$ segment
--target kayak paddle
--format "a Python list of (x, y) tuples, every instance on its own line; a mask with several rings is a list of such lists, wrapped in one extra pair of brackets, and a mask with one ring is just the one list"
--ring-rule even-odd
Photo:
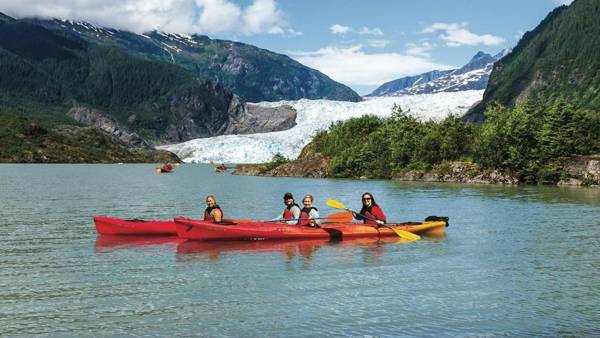
[[(421, 238), (420, 236), (410, 232), (403, 230), (397, 229), (389, 225), (383, 224), (377, 224), (391, 229), (401, 238), (413, 241)], [(328, 199), (325, 204), (333, 208), (339, 209), (343, 209), (357, 214), (357, 215), (367, 219), (374, 220), (373, 218), (359, 213), (353, 210), (348, 208), (342, 203), (332, 199)]]

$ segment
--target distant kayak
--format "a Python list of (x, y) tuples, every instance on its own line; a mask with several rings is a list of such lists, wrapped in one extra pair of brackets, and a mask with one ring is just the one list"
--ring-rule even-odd
[(168, 164), (160, 167), (156, 167), (156, 172), (159, 173), (170, 173), (174, 171), (175, 167), (175, 166)]
[[(272, 240), (295, 239), (324, 239), (341, 240), (347, 238), (387, 237), (398, 236), (393, 230), (385, 227), (377, 228), (367, 225), (356, 223), (324, 223), (321, 228), (315, 228), (279, 223), (244, 220), (233, 222), (227, 222), (233, 224), (218, 224), (207, 221), (182, 218), (175, 218), (176, 230), (179, 237), (187, 239), (204, 240)], [(435, 236), (444, 236), (447, 221), (441, 221), (415, 222), (387, 225), (398, 229), (422, 235)]]
[(222, 166), (218, 166), (214, 168), (216, 172), (226, 172), (228, 168), (224, 165), (220, 165)]
[(133, 219), (135, 220), (129, 220), (100, 216), (95, 216), (93, 219), (98, 233), (105, 235), (139, 235), (143, 236), (147, 235), (162, 236), (172, 236), (176, 235), (175, 222), (171, 220), (169, 221), (143, 220)]

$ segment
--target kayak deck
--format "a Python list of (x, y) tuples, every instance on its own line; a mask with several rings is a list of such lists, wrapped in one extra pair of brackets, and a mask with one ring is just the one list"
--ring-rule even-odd
[[(354, 223), (324, 223), (321, 228), (314, 228), (281, 223), (241, 220), (235, 221), (230, 224), (218, 224), (207, 221), (182, 218), (175, 218), (176, 230), (179, 237), (187, 239), (204, 240), (274, 240), (297, 239), (327, 239), (340, 240), (350, 238), (389, 237), (398, 236), (392, 229), (385, 227), (376, 228), (369, 225)], [(398, 229), (426, 236), (444, 236), (447, 221), (431, 221), (417, 223), (391, 224), (387, 225)]]
[(156, 221), (134, 220), (127, 220), (118, 218), (114, 218), (102, 216), (95, 216), (93, 219), (98, 233), (105, 235), (138, 235), (173, 236), (177, 234), (174, 221)]

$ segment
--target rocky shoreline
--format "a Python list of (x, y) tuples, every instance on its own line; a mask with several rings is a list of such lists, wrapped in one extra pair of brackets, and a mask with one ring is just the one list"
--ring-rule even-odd
[[(442, 164), (435, 166), (429, 170), (408, 170), (394, 175), (390, 180), (403, 181), (410, 181), (473, 184), (517, 185), (522, 184), (514, 174), (496, 169), (482, 169), (476, 163), (456, 161)], [(235, 175), (286, 177), (324, 178), (332, 177), (329, 172), (330, 166), (330, 159), (320, 154), (315, 154), (304, 151), (298, 159), (270, 168), (269, 164), (253, 164), (239, 165), (233, 173)], [(559, 159), (558, 163), (567, 177), (563, 177), (555, 184), (559, 186), (589, 186), (600, 187), (600, 154), (590, 156), (579, 156)], [(370, 179), (370, 177), (349, 177), (360, 179)]]

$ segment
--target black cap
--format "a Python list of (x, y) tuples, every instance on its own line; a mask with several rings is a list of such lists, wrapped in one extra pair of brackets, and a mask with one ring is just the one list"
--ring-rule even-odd
[(288, 192), (286, 192), (283, 197), (284, 200), (290, 199), (294, 199), (292, 193)]

